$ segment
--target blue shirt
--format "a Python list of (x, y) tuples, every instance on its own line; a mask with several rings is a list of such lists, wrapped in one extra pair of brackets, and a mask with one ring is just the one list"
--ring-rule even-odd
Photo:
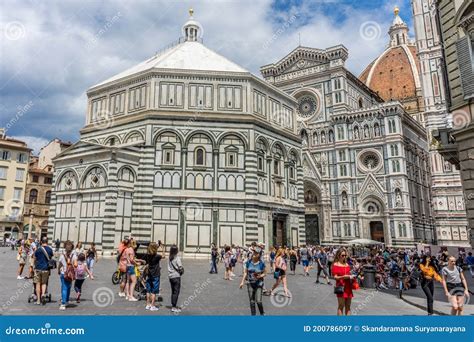
[(468, 256), (466, 259), (467, 264), (470, 265), (474, 265), (474, 256)]
[(248, 260), (250, 261), (247, 261), (245, 267), (247, 271), (247, 278), (249, 283), (254, 286), (258, 287), (262, 287), (263, 285), (263, 278), (261, 278), (257, 279), (257, 275), (265, 270), (265, 263), (262, 261), (256, 262), (258, 263), (253, 263), (252, 260)]
[(44, 252), (45, 250), (49, 256), (50, 260), (53, 256), (53, 250), (48, 246), (41, 246), (36, 250), (34, 254), (35, 262), (35, 269), (41, 271), (47, 271), (49, 270), (48, 265), (48, 260)]

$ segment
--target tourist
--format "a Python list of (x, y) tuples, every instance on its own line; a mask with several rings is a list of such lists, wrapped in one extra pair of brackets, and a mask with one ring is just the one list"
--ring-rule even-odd
[(332, 274), (336, 282), (335, 286), (334, 291), (337, 297), (338, 301), (337, 315), (351, 315), (351, 302), (353, 297), (352, 286), (352, 282), (355, 276), (351, 274), (351, 269), (347, 261), (348, 255), (347, 251), (343, 246), (336, 252), (334, 262), (332, 266)]
[(275, 247), (272, 247), (270, 251), (269, 257), (270, 261), (270, 264), (271, 272), (274, 272), (274, 263), (276, 254)]
[(297, 254), (295, 248), (291, 249), (289, 254), (290, 264), (290, 270), (295, 276), (296, 272), (297, 256), (298, 255)]
[(58, 272), (60, 276), (61, 284), (61, 301), (60, 310), (65, 310), (69, 302), (72, 283), (75, 277), (75, 268), (77, 265), (77, 257), (74, 252), (74, 244), (70, 241), (66, 241), (64, 244), (64, 253), (62, 253), (59, 259)]
[(216, 245), (213, 243), (211, 247), (211, 268), (209, 273), (213, 274), (217, 274), (218, 273), (217, 269), (217, 265), (218, 251)]
[(55, 242), (55, 252), (58, 253), (60, 249), (60, 241), (58, 237)]
[(128, 240), (127, 248), (123, 252), (123, 257), (126, 263), (126, 269), (127, 279), (125, 287), (126, 300), (134, 302), (139, 300), (134, 296), (135, 286), (137, 281), (136, 270), (135, 268), (139, 260), (135, 260), (135, 250), (137, 246), (135, 240)]
[(34, 274), (35, 263), (35, 259), (34, 256), (37, 249), (37, 245), (34, 241), (33, 238), (30, 237), (26, 242), (26, 246), (28, 251), (29, 267), (29, 278), (33, 278)]
[(18, 250), (17, 261), (18, 259), (19, 267), (17, 273), (17, 279), (20, 280), (24, 279), (24, 277), (22, 275), (27, 259), (27, 252), (25, 248), (25, 244), (23, 240), (21, 240), (19, 249)]
[(321, 274), (322, 273), (328, 285), (332, 285), (329, 279), (328, 264), (328, 256), (325, 249), (323, 248), (322, 247), (317, 255), (316, 263), (317, 261), (317, 270), (316, 281), (317, 285), (319, 282), (319, 278)]
[(169, 255), (168, 270), (170, 283), (172, 292), (171, 299), (172, 308), (171, 309), (172, 312), (177, 313), (181, 312), (181, 310), (177, 305), (181, 284), (181, 276), (183, 275), (184, 271), (180, 257), (178, 255), (179, 250), (177, 246), (173, 245), (170, 249)]
[(244, 264), (243, 276), (240, 285), (241, 290), (244, 285), (245, 281), (247, 281), (247, 287), (250, 303), (251, 315), (254, 316), (256, 315), (256, 304), (258, 307), (260, 315), (264, 315), (264, 311), (262, 302), (262, 298), (264, 285), (264, 278), (266, 274), (265, 264), (261, 257), (261, 253), (262, 251), (260, 247), (255, 247), (253, 251), (252, 257)]
[[(164, 259), (164, 247), (159, 241), (159, 244), (153, 242), (149, 244), (147, 249), (147, 253), (144, 257), (144, 260), (147, 266), (146, 291), (147, 292), (146, 299), (146, 304), (145, 309), (152, 311), (158, 311), (159, 309), (155, 304), (156, 298), (159, 294), (160, 290), (160, 281), (161, 271), (160, 262), (163, 257)], [(157, 253), (161, 246), (161, 254)]]
[(121, 280), (119, 288), (119, 294), (118, 292), (119, 297), (126, 297), (125, 289), (128, 281), (127, 268), (127, 259), (125, 253), (124, 253), (126, 249), (130, 246), (130, 241), (129, 239), (125, 239), (119, 244), (117, 252), (117, 257), (118, 269), (121, 275)]
[(75, 268), (75, 274), (74, 289), (76, 293), (76, 302), (80, 304), (80, 299), (82, 291), (82, 287), (87, 275), (93, 280), (94, 278), (92, 273), (90, 269), (88, 268), (85, 255), (84, 253), (80, 253), (77, 257), (77, 264)]
[(275, 261), (275, 265), (274, 278), (277, 280), (270, 291), (272, 296), (274, 295), (273, 291), (281, 284), (283, 284), (284, 292), (286, 297), (291, 297), (289, 291), (287, 287), (287, 277), (286, 279), (287, 262), (285, 256), (285, 248), (279, 248), (276, 254)]
[(74, 253), (76, 256), (76, 258), (79, 254), (84, 253), (84, 249), (82, 245), (82, 242), (78, 242), (76, 245)]
[(234, 279), (231, 277), (232, 273), (232, 269), (231, 264), (232, 254), (231, 247), (226, 245), (225, 247), (224, 262), (225, 269), (224, 280), (228, 280), (231, 281)]
[(94, 266), (97, 261), (97, 251), (95, 245), (95, 243), (91, 243), (91, 245), (89, 249), (87, 250), (86, 255), (86, 260), (87, 266), (91, 274), (93, 274)]
[(50, 273), (49, 260), (54, 256), (52, 248), (48, 246), (48, 241), (47, 237), (43, 237), (41, 241), (41, 245), (35, 252), (32, 258), (34, 266), (34, 275), (33, 282), (36, 287), (36, 295), (37, 299), (35, 304), (39, 305), (41, 304), (46, 305), (46, 294)]
[(470, 272), (472, 278), (474, 278), (474, 255), (473, 257), (472, 252), (468, 252), (468, 256), (466, 258), (466, 263)]
[(300, 250), (300, 257), (302, 265), (303, 265), (304, 273), (305, 276), (309, 276), (309, 251), (304, 244)]
[(463, 273), (462, 267), (456, 266), (456, 261), (455, 257), (451, 256), (448, 260), (448, 265), (443, 268), (441, 272), (443, 278), (442, 282), (445, 293), (452, 306), (451, 311), (451, 315), (462, 315), (465, 296), (467, 297), (469, 295), (467, 283)]
[(334, 249), (331, 247), (327, 253), (328, 259), (328, 265), (329, 275), (332, 276), (332, 272), (331, 274), (332, 268), (332, 264), (334, 263), (335, 253)]
[(419, 265), (421, 272), (421, 285), (422, 289), (426, 296), (427, 300), (427, 309), (428, 315), (433, 315), (434, 311), (433, 309), (434, 297), (434, 280), (441, 282), (442, 280), (438, 273), (438, 269), (437, 264), (435, 258), (427, 255), (425, 255)]

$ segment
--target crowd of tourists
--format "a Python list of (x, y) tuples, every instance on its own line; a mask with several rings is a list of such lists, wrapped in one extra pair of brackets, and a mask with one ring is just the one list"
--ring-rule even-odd
[[(210, 256), (210, 274), (218, 274), (222, 263), (223, 279), (230, 282), (237, 276), (235, 269), (238, 265), (242, 265), (242, 277), (239, 284), (240, 289), (247, 287), (251, 315), (264, 315), (262, 296), (280, 296), (291, 297), (290, 284), (294, 278), (289, 281), (288, 275), (295, 275), (299, 266), (304, 277), (314, 277), (316, 284), (323, 283), (333, 287), (333, 291), (337, 299), (337, 315), (351, 315), (351, 302), (355, 292), (363, 284), (367, 268), (375, 271), (375, 288), (382, 290), (393, 288), (401, 291), (420, 286), (426, 296), (428, 314), (433, 315), (435, 283), (439, 281), (451, 305), (453, 315), (462, 315), (465, 297), (469, 295), (468, 285), (462, 269), (467, 268), (474, 279), (474, 258), (471, 252), (453, 256), (448, 255), (447, 251), (432, 255), (411, 249), (393, 249), (377, 247), (365, 248), (363, 253), (352, 248), (338, 247), (303, 246), (299, 247), (274, 246), (267, 249), (264, 243), (253, 243), (247, 247), (228, 245), (219, 248), (212, 244)], [(61, 288), (60, 310), (65, 310), (71, 303), (71, 291), (74, 290), (76, 303), (80, 303), (83, 287), (86, 279), (94, 280), (94, 266), (98, 259), (98, 253), (93, 242), (86, 250), (80, 242), (75, 245), (72, 241), (61, 242), (57, 239), (51, 246), (45, 236), (40, 241), (29, 238), (16, 241), (18, 266), (17, 279), (33, 279), (34, 291), (30, 298), (38, 305), (45, 305), (49, 297), (48, 286), (52, 272), (58, 272)], [(168, 252), (160, 241), (142, 244), (130, 237), (121, 241), (116, 254), (117, 268), (116, 273), (119, 286), (118, 296), (131, 303), (146, 298), (145, 310), (158, 311), (162, 300), (161, 264), (166, 259), (166, 267), (171, 293), (171, 311), (178, 314), (181, 310), (178, 303), (184, 269), (177, 245), (169, 246)], [(269, 278), (273, 278), (273, 284), (268, 284)]]

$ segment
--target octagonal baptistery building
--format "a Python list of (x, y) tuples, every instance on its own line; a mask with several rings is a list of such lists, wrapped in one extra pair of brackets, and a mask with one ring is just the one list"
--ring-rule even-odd
[(243, 246), (256, 241), (270, 244), (299, 246), (305, 242), (304, 219), (303, 172), (301, 162), (301, 140), (296, 130), (296, 103), (295, 99), (203, 45), (201, 37), (202, 27), (192, 15), (183, 27), (183, 36), (176, 44), (141, 63), (89, 89), (87, 119), (78, 142), (55, 158), (55, 173), (49, 236), (53, 239), (81, 241), (87, 245), (94, 242), (104, 251), (115, 249), (120, 240), (128, 236), (144, 241), (161, 241), (168, 247), (175, 243), (186, 254), (209, 253), (212, 243), (221, 246), (233, 244)]

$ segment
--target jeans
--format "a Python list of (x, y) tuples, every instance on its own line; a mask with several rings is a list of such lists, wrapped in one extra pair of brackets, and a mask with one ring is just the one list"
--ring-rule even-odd
[(290, 270), (294, 272), (296, 269), (296, 260), (290, 260)]
[(422, 279), (421, 283), (422, 289), (426, 296), (427, 300), (427, 311), (429, 315), (433, 315), (433, 304), (434, 300), (433, 296), (434, 292), (434, 281), (432, 280)]
[(72, 281), (66, 281), (64, 278), (64, 274), (62, 274), (60, 275), (61, 285), (61, 303), (62, 305), (66, 305), (69, 301), (72, 284)]
[(318, 263), (317, 268), (317, 272), (316, 281), (319, 282), (319, 278), (321, 274), (322, 272), (324, 276), (327, 277), (329, 276), (329, 274), (326, 266), (322, 265), (321, 267)]
[(172, 292), (171, 299), (172, 307), (175, 308), (177, 307), (178, 297), (179, 297), (181, 281), (181, 277), (178, 277), (174, 278), (170, 278), (170, 283)]
[(95, 262), (95, 259), (93, 258), (88, 258), (86, 262), (88, 268), (91, 274), (93, 274), (93, 270)]
[(262, 301), (263, 287), (254, 287), (250, 284), (247, 284), (248, 293), (250, 302), (251, 315), (254, 316), (256, 315), (256, 304), (257, 304), (259, 311), (260, 315), (264, 315), (264, 311)]
[(80, 294), (82, 291), (82, 286), (85, 280), (86, 279), (76, 279), (74, 283), (74, 289), (77, 294)]
[(211, 263), (211, 267), (210, 272), (213, 273), (218, 273), (217, 270), (217, 260), (216, 258), (212, 258)]

